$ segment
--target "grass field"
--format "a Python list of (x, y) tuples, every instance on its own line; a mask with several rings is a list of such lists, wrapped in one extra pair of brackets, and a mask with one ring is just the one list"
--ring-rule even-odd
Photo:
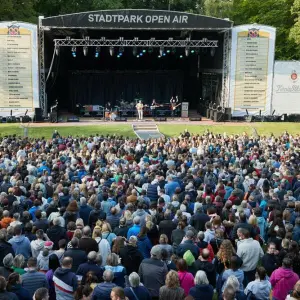
[[(216, 133), (239, 134), (245, 131), (250, 134), (252, 134), (252, 127), (256, 128), (259, 134), (269, 135), (272, 133), (275, 135), (279, 135), (286, 130), (290, 133), (295, 134), (300, 134), (300, 123), (252, 123), (248, 125), (241, 124), (241, 125), (236, 124), (208, 125), (193, 125), (171, 124), (166, 123), (162, 124), (158, 124), (160, 131), (167, 137), (177, 136), (187, 128), (191, 133), (202, 133), (208, 129), (213, 132)], [(30, 123), (28, 127), (30, 137), (41, 137), (50, 138), (55, 128), (57, 129), (62, 136), (66, 136), (70, 135), (77, 136), (89, 136), (97, 133), (106, 135), (111, 134), (121, 135), (131, 137), (136, 137), (130, 124), (110, 124), (80, 126), (79, 124), (71, 126), (60, 126), (57, 123), (57, 127), (33, 127)], [(14, 134), (22, 136), (23, 134), (23, 130), (20, 126), (20, 124), (0, 124), (0, 136), (12, 135)]]

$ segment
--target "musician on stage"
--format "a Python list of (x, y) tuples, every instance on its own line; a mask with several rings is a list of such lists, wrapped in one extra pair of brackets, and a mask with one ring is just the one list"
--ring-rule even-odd
[(174, 118), (175, 114), (175, 112), (176, 108), (181, 104), (177, 103), (179, 102), (178, 98), (177, 94), (176, 97), (171, 96), (173, 97), (170, 99), (171, 107), (171, 117)]
[(107, 111), (111, 112), (112, 108), (111, 103), (109, 102), (107, 102), (105, 107), (106, 111)]
[(156, 117), (156, 110), (159, 105), (156, 101), (157, 100), (153, 99), (151, 105), (150, 104), (151, 113), (153, 117)]
[(139, 120), (143, 120), (143, 109), (144, 105), (143, 105), (141, 100), (138, 100), (140, 101), (136, 104), (136, 108), (138, 113), (138, 118)]

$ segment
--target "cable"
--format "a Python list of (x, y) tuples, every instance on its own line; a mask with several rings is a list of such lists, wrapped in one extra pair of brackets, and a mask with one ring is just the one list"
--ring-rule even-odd
[(53, 55), (49, 70), (46, 80), (46, 82), (47, 82), (50, 76), (52, 69), (52, 68), (54, 61), (56, 53), (56, 45), (53, 52)]

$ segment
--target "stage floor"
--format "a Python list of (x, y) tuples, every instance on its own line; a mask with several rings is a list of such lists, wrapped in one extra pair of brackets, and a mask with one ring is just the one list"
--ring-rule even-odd
[(49, 127), (79, 126), (90, 126), (97, 125), (95, 126), (125, 125), (123, 124), (131, 125), (139, 123), (146, 124), (158, 124), (156, 125), (163, 124), (174, 125), (178, 124), (183, 125), (198, 125), (209, 126), (207, 125), (215, 126), (215, 125), (219, 126), (225, 124), (231, 126), (235, 126), (248, 125), (251, 123), (245, 122), (213, 122), (212, 120), (202, 117), (202, 121), (190, 121), (189, 118), (167, 118), (167, 121), (156, 121), (152, 118), (146, 118), (141, 121), (135, 118), (127, 118), (127, 121), (104, 121), (103, 119), (87, 118), (79, 118), (79, 122), (68, 122), (66, 121), (55, 123), (46, 122), (32, 123), (30, 127), (46, 127), (51, 126)]

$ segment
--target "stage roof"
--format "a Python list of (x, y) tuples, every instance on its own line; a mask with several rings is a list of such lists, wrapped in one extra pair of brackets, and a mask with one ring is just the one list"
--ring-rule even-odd
[(228, 29), (232, 27), (233, 23), (228, 20), (199, 15), (188, 13), (171, 11), (155, 10), (139, 10), (129, 9), (127, 10), (107, 10), (87, 12), (78, 13), (49, 17), (42, 19), (42, 26), (53, 28), (66, 28), (99, 29), (115, 29), (120, 30), (124, 29), (143, 30), (199, 30), (216, 31)]

